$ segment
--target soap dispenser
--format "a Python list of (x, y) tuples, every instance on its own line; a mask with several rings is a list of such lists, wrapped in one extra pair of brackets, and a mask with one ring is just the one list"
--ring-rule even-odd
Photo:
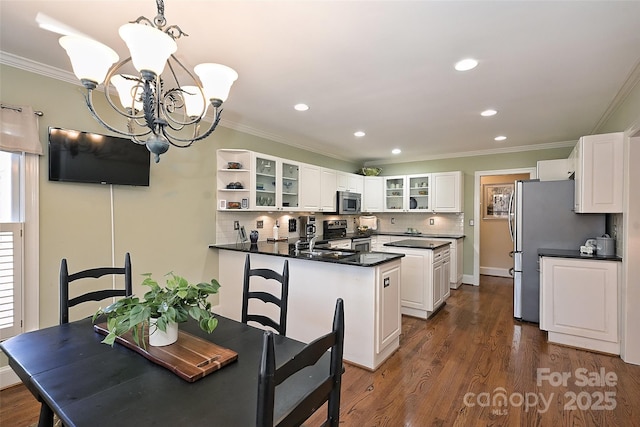
[(278, 240), (279, 224), (277, 220), (276, 220), (274, 225), (273, 228), (273, 238), (274, 240)]

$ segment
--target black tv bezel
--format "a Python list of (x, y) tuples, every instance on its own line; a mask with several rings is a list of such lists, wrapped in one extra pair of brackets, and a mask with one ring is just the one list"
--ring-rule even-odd
[[(107, 185), (120, 185), (144, 187), (150, 186), (150, 176), (151, 156), (146, 146), (137, 144), (129, 139), (117, 136), (53, 126), (49, 126), (48, 131), (48, 163), (49, 169), (48, 174), (50, 182), (68, 182)], [(112, 168), (117, 165), (117, 171), (122, 169), (122, 164), (118, 165), (111, 161), (105, 160), (102, 164), (109, 167), (111, 172), (100, 174), (98, 169), (93, 170), (93, 174), (89, 175), (68, 174), (63, 174), (60, 168), (60, 164), (54, 165), (55, 158), (52, 154), (52, 145), (59, 145), (60, 141), (52, 144), (52, 130), (57, 130), (65, 132), (72, 132), (84, 135), (88, 138), (95, 137), (101, 137), (107, 144), (124, 144), (120, 147), (125, 147), (129, 152), (133, 152), (137, 150), (138, 154), (146, 153), (144, 165), (146, 173), (141, 173), (139, 178), (131, 179), (127, 176), (114, 173)], [(57, 168), (58, 174), (53, 174)], [(140, 161), (136, 164), (143, 165)], [(60, 157), (57, 162), (60, 163)]]

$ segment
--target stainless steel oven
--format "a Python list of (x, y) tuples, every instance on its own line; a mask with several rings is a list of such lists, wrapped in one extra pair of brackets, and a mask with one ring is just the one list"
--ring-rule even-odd
[(351, 249), (360, 252), (370, 252), (371, 250), (371, 241), (372, 241), (371, 237), (354, 237), (353, 239), (352, 237)]

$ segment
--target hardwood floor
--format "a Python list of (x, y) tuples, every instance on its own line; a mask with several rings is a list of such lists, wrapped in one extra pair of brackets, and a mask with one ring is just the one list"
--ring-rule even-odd
[[(378, 426), (400, 427), (445, 426), (594, 426), (628, 427), (640, 426), (640, 366), (625, 364), (620, 358), (549, 344), (537, 325), (515, 321), (512, 316), (512, 288), (510, 279), (481, 276), (481, 287), (463, 285), (459, 290), (454, 290), (445, 307), (432, 318), (427, 321), (404, 316), (400, 349), (374, 373), (348, 364), (342, 383), (341, 424), (345, 426), (367, 427)], [(0, 426), (15, 427), (29, 426), (37, 421), (39, 406), (23, 385), (0, 391)], [(602, 370), (609, 376), (607, 384), (582, 383), (585, 377), (592, 380)], [(318, 413), (307, 422), (308, 427), (318, 425), (322, 414)], [(567, 378), (564, 385), (552, 382), (563, 375)], [(538, 369), (548, 369), (546, 376), (538, 373)]]

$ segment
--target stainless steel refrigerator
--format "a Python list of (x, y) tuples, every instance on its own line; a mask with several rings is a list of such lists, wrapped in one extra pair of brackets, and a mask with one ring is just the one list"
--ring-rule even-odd
[(538, 248), (566, 249), (575, 249), (577, 252), (587, 239), (603, 235), (605, 231), (605, 214), (577, 214), (573, 211), (574, 205), (574, 180), (552, 181), (526, 180), (515, 182), (515, 190), (509, 204), (509, 228), (514, 245), (513, 255), (514, 261), (513, 273), (514, 279), (514, 317), (526, 321), (539, 323), (539, 292), (540, 288)]

